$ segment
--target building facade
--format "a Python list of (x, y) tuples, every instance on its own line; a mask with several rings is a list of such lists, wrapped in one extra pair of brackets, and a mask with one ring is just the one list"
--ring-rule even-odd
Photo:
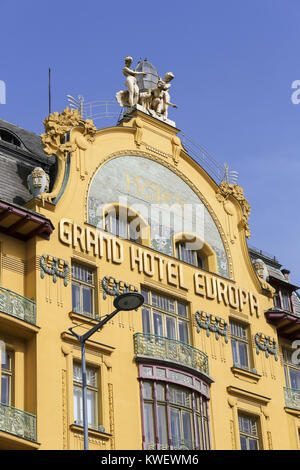
[(91, 121), (82, 119), (77, 111), (67, 109), (61, 113), (54, 113), (45, 120), (45, 133), (40, 137), (0, 120), (1, 195), (0, 206), (0, 321), (1, 359), (0, 447), (4, 449), (83, 449), (81, 352), (79, 343), (69, 330), (72, 326), (80, 335), (113, 310), (114, 297), (123, 292), (142, 292), (145, 304), (137, 311), (121, 312), (88, 340), (86, 347), (88, 401), (89, 447), (96, 450), (181, 449), (199, 450), (280, 449), (300, 449), (300, 367), (297, 353), (300, 343), (300, 303), (296, 287), (290, 283), (287, 271), (275, 260), (254, 249), (248, 249), (250, 207), (240, 187), (224, 181), (218, 184), (186, 151), (173, 124), (149, 115), (136, 106), (114, 127), (96, 129)]

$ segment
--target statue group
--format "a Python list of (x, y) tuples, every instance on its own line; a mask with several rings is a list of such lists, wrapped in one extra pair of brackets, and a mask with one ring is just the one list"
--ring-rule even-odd
[(125, 59), (125, 64), (123, 68), (123, 73), (126, 77), (125, 84), (128, 90), (122, 90), (115, 94), (120, 106), (130, 108), (140, 104), (150, 115), (164, 120), (168, 120), (168, 108), (169, 106), (177, 108), (176, 104), (171, 104), (169, 91), (171, 86), (170, 82), (174, 77), (173, 73), (168, 72), (163, 79), (157, 75), (157, 80), (151, 80), (151, 85), (150, 87), (145, 86), (141, 89), (138, 78), (142, 77), (147, 79), (148, 71), (143, 71), (133, 70), (131, 67), (133, 61), (133, 57), (127, 56)]

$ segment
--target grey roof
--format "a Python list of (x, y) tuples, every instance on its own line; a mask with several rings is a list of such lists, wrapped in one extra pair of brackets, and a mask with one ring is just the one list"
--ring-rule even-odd
[(32, 198), (27, 186), (27, 177), (35, 167), (42, 167), (49, 175), (52, 183), (55, 177), (55, 157), (49, 157), (44, 153), (42, 144), (41, 137), (33, 132), (27, 131), (15, 125), (0, 119), (0, 130), (3, 129), (15, 135), (22, 144), (19, 146), (0, 139), (0, 199), (16, 204), (23, 205)]

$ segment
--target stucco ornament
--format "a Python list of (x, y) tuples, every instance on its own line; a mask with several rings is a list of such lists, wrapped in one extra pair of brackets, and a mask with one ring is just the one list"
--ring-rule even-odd
[(255, 270), (261, 285), (262, 289), (266, 292), (269, 297), (273, 297), (275, 293), (275, 290), (267, 281), (269, 274), (266, 264), (260, 259), (258, 258), (252, 262), (253, 266)]
[(243, 192), (243, 188), (236, 184), (231, 184), (223, 180), (220, 184), (218, 189), (216, 193), (216, 198), (224, 205), (229, 197), (229, 196), (233, 196), (239, 203), (242, 211), (242, 217), (241, 224), (245, 231), (245, 236), (250, 239), (250, 231), (248, 221), (251, 210), (249, 203), (245, 197)]
[(42, 192), (47, 192), (49, 189), (49, 175), (40, 167), (36, 167), (30, 174), (27, 179), (27, 182), (30, 193), (35, 197), (39, 196)]
[(128, 90), (122, 90), (116, 93), (117, 100), (122, 107), (131, 108), (139, 105), (141, 110), (161, 120), (168, 121), (168, 110), (169, 106), (177, 109), (177, 105), (171, 103), (169, 91), (171, 86), (170, 82), (174, 79), (174, 74), (171, 72), (166, 73), (163, 80), (151, 63), (146, 60), (139, 62), (135, 70), (130, 68), (133, 61), (132, 57), (128, 56), (125, 59), (125, 66), (122, 73), (127, 77), (125, 84)]
[[(45, 130), (45, 134), (41, 134), (42, 143), (44, 147), (44, 151), (49, 157), (53, 155), (57, 157), (58, 166), (57, 171), (57, 177), (52, 192), (48, 193), (45, 191), (40, 194), (40, 198), (44, 201), (46, 200), (50, 201), (56, 198), (61, 188), (65, 171), (67, 156), (73, 152), (79, 147), (87, 147), (88, 143), (92, 143), (95, 137), (96, 129), (91, 119), (83, 120), (79, 113), (78, 109), (70, 109), (68, 107), (61, 113), (55, 112), (49, 115), (43, 122)], [(82, 135), (80, 145), (75, 139), (75, 142), (66, 141), (66, 134), (72, 128), (77, 126), (82, 127)]]

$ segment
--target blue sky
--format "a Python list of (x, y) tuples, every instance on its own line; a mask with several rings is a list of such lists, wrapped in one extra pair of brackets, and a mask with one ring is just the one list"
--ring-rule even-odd
[[(61, 111), (66, 105), (66, 95), (83, 95), (86, 101), (114, 99), (116, 91), (124, 88), (124, 78), (121, 71), (124, 56), (133, 55), (136, 64), (139, 58), (148, 58), (163, 76), (168, 70), (174, 72), (171, 99), (179, 108), (170, 112), (178, 127), (207, 149), (221, 163), (227, 162), (231, 169), (239, 171), (239, 181), (251, 206), (250, 227), (252, 235), (249, 243), (277, 256), (282, 265), (291, 270), (292, 282), (300, 284), (299, 237), (300, 114), (300, 106), (292, 103), (292, 82), (300, 79), (299, 41), (300, 0), (194, 0), (165, 2), (117, 1), (106, 2), (100, 1), (54, 0), (50, 2), (31, 0), (24, 2), (13, 0), (0, 0), (0, 79), (6, 83), (6, 104), (0, 104), (0, 118), (40, 134), (43, 130), (42, 121), (48, 114), (48, 66), (52, 68), (52, 110)], [(97, 121), (97, 126), (108, 125), (103, 121)]]

